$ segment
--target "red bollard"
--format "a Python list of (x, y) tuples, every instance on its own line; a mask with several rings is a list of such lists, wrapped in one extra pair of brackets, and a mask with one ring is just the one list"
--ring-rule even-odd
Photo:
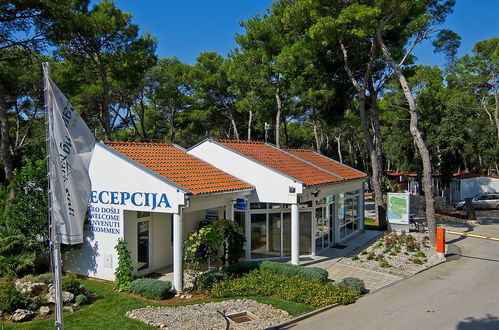
[(443, 259), (445, 256), (445, 228), (437, 228), (437, 234), (436, 245), (437, 255), (439, 259)]

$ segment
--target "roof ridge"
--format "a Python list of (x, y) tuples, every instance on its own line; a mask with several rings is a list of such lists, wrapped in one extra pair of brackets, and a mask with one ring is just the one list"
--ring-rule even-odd
[(141, 142), (121, 141), (111, 141), (105, 140), (107, 141), (102, 141), (104, 144), (109, 145), (132, 145), (143, 146), (147, 145), (150, 146), (159, 146), (157, 147), (164, 146), (174, 146), (174, 144), (173, 143), (169, 143), (149, 142)]
[(261, 145), (266, 143), (263, 141), (242, 140), (221, 139), (215, 139), (216, 142), (225, 143), (232, 143), (249, 144), (257, 144)]

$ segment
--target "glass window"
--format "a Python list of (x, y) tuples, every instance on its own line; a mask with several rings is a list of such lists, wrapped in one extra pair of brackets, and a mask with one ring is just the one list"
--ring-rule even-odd
[(301, 202), (299, 205), (300, 208), (308, 208), (313, 206), (313, 202), (311, 201), (307, 201), (305, 202)]
[(266, 209), (267, 207), (267, 203), (250, 203), (250, 209)]
[(312, 212), (308, 212), (302, 211), (299, 214), (300, 227), (299, 232), (300, 239), (299, 237), (300, 252), (299, 253), (303, 255), (311, 254), (311, 247), (312, 239), (311, 235), (312, 227)]
[(262, 258), (266, 257), (267, 233), (267, 225), (266, 218), (267, 218), (266, 214), (251, 214), (251, 258)]
[(137, 217), (138, 219), (148, 217), (150, 216), (150, 212), (142, 211), (137, 211)]

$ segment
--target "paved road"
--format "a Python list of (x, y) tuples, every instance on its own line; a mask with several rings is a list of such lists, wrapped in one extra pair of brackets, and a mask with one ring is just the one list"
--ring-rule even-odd
[[(361, 298), (357, 303), (347, 306), (341, 306), (304, 320), (287, 328), (295, 330), (302, 329), (339, 329), (344, 330), (381, 329), (385, 330), (396, 329), (418, 329), (431, 330), (456, 329), (460, 330), (477, 329), (499, 329), (499, 242), (447, 235), (447, 242), (459, 247), (450, 252), (452, 260), (424, 272), (381, 291)], [(499, 223), (476, 226), (474, 230), (469, 227), (447, 226), (459, 231), (467, 231), (499, 237)]]

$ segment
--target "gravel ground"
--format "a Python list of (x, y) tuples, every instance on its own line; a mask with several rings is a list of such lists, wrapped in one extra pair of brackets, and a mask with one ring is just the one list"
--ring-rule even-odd
[(144, 308), (129, 311), (126, 315), (131, 318), (162, 329), (226, 329), (226, 319), (216, 311), (226, 312), (225, 315), (245, 311), (252, 313), (255, 317), (254, 320), (242, 323), (231, 322), (231, 329), (263, 329), (270, 326), (279, 324), (292, 318), (286, 312), (275, 308), (269, 305), (259, 303), (253, 300), (237, 299), (218, 302), (176, 307), (154, 307), (148, 306)]
[[(429, 245), (428, 241), (422, 240), (427, 234), (417, 233), (409, 233), (417, 240), (417, 244), (421, 246), (420, 250), (425, 254), (425, 257), (416, 258), (424, 261), (423, 264), (416, 264), (411, 261), (415, 258), (415, 252), (411, 252), (406, 249), (405, 244), (402, 244), (400, 251), (397, 255), (393, 256), (386, 252), (384, 254), (385, 245), (376, 248), (376, 246), (383, 238), (374, 242), (373, 244), (364, 250), (367, 254), (358, 253), (359, 260), (353, 260), (350, 258), (342, 258), (339, 262), (368, 269), (380, 272), (393, 274), (404, 277), (408, 277), (434, 265), (442, 262), (446, 259), (438, 259), (435, 247)], [(378, 260), (367, 260), (368, 255), (370, 252), (374, 252), (376, 256), (381, 254), (388, 263), (389, 267), (380, 267), (381, 262)]]

